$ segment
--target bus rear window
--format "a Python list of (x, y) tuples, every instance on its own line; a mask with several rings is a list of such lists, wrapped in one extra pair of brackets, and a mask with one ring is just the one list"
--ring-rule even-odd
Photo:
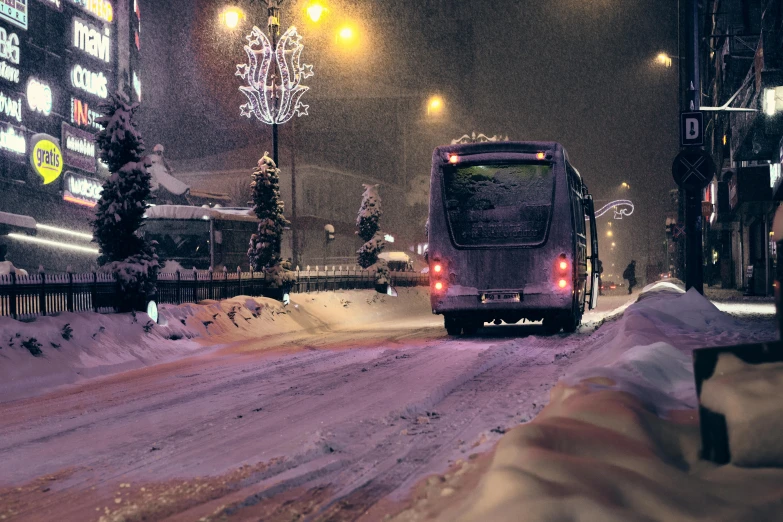
[(546, 236), (552, 209), (554, 182), (552, 166), (547, 164), (508, 164), (502, 165), (470, 166), (446, 170), (444, 174), (445, 202), (448, 222), (457, 246), (484, 246), (529, 245), (542, 243)]

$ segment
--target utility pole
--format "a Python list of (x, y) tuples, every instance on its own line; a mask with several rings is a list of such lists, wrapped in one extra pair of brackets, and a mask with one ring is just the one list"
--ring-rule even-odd
[[(273, 159), (277, 168), (279, 168), (278, 147), (278, 125), (276, 119), (278, 112), (279, 97), (277, 90), (277, 80), (279, 75), (276, 60), (272, 60), (273, 70), (270, 78), (274, 108), (273, 113), (276, 116), (272, 123)], [(282, 0), (267, 0), (268, 31), (271, 38), (271, 46), (272, 50), (276, 50), (279, 36), (280, 22), (280, 4)]]
[[(701, 208), (702, 193), (698, 188), (687, 188), (685, 192), (686, 252), (686, 290), (693, 288), (703, 295), (703, 259), (702, 230), (703, 226)], [(700, 44), (699, 31), (699, 17), (698, 0), (691, 0), (690, 19), (691, 37), (688, 48), (688, 59), (690, 70), (688, 75), (689, 85), (689, 110), (693, 112), (700, 110), (701, 92), (700, 84), (699, 51)]]

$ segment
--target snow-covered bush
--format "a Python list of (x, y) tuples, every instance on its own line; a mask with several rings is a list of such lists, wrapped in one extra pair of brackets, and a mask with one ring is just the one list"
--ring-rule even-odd
[(283, 286), (287, 280), (292, 279), (292, 275), (288, 274), (281, 265), (281, 246), (283, 230), (289, 223), (284, 216), (284, 202), (280, 199), (279, 186), (279, 170), (266, 151), (252, 174), (252, 182), (254, 211), (259, 220), (257, 233), (251, 236), (248, 254), (250, 264), (254, 271), (263, 271), (271, 278), (272, 286), (279, 287)]
[(378, 185), (363, 184), (364, 190), (361, 204), (357, 218), (356, 223), (358, 229), (356, 233), (366, 242), (357, 252), (357, 263), (363, 268), (368, 268), (377, 262), (378, 256), (385, 246), (385, 241), (382, 233), (379, 232), (379, 223), (382, 213), (380, 196), (378, 192)]
[(159, 265), (153, 243), (144, 239), (139, 232), (143, 224), (143, 218), (151, 192), (150, 175), (142, 158), (144, 147), (142, 138), (133, 121), (134, 113), (138, 107), (137, 103), (131, 104), (126, 94), (117, 90), (101, 108), (104, 115), (96, 120), (103, 128), (96, 136), (96, 143), (100, 151), (100, 157), (108, 166), (111, 176), (104, 184), (100, 199), (96, 208), (96, 217), (92, 223), (95, 237), (101, 251), (98, 261), (102, 270), (116, 275), (124, 296), (121, 307), (127, 311), (136, 308), (155, 291), (155, 282)]

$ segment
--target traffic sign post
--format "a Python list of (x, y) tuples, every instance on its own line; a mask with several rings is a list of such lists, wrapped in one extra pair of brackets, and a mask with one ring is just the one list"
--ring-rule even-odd
[(675, 181), (685, 191), (685, 237), (686, 255), (685, 259), (686, 277), (686, 289), (694, 288), (703, 294), (703, 262), (702, 225), (704, 220), (702, 214), (702, 192), (711, 182), (715, 174), (715, 166), (710, 155), (702, 150), (698, 149), (687, 149), (680, 152), (675, 158), (672, 168), (672, 174)]
[(703, 113), (699, 111), (692, 111), (690, 112), (682, 112), (680, 115), (680, 142), (682, 147), (694, 146), (699, 147), (704, 145), (703, 126)]

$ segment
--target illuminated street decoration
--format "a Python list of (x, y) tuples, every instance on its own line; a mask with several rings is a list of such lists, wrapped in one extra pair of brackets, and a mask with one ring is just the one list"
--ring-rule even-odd
[(458, 144), (479, 143), (486, 142), (505, 141), (509, 141), (509, 137), (507, 135), (504, 137), (499, 135), (495, 135), (491, 137), (489, 137), (482, 133), (476, 134), (474, 130), (471, 135), (466, 134), (459, 138), (451, 140), (451, 144)]
[(108, 80), (103, 72), (93, 72), (79, 65), (75, 65), (71, 72), (71, 77), (72, 85), (77, 88), (104, 99), (108, 97)]
[(48, 85), (35, 78), (30, 78), (27, 85), (27, 97), (28, 105), (31, 110), (39, 112), (47, 116), (50, 115), (53, 105), (53, 99), (51, 89)]
[(26, 30), (28, 27), (28, 9), (26, 1), (14, 1), (4, 0), (0, 2), (0, 18), (8, 21)]
[[(240, 90), (247, 98), (249, 102), (240, 106), (242, 116), (254, 117), (267, 124), (281, 124), (290, 120), (294, 114), (301, 116), (308, 114), (309, 105), (302, 104), (300, 100), (303, 94), (308, 91), (309, 87), (301, 85), (301, 81), (313, 75), (312, 65), (300, 64), (300, 57), (304, 47), (296, 28), (292, 26), (283, 34), (274, 50), (265, 34), (257, 27), (253, 27), (252, 33), (246, 37), (250, 45), (243, 46), (248, 56), (248, 64), (238, 64), (236, 74), (248, 82), (248, 86), (240, 86)], [(279, 70), (279, 79), (274, 73), (275, 69)], [(272, 66), (274, 58), (276, 67)]]
[(631, 200), (615, 200), (605, 205), (600, 209), (595, 212), (595, 217), (596, 219), (602, 216), (612, 209), (614, 210), (614, 219), (622, 219), (623, 216), (631, 216), (635, 208)]
[(85, 11), (99, 19), (109, 23), (113, 22), (113, 8), (111, 3), (107, 0), (69, 0), (70, 3), (78, 6)]
[(13, 66), (20, 64), (20, 46), (19, 48), (20, 39), (16, 33), (8, 33), (5, 28), (0, 28), (0, 79), (15, 83), (19, 83), (19, 76), (20, 72), (18, 67)]
[(10, 117), (15, 118), (18, 122), (22, 122), (22, 102), (21, 98), (17, 99), (14, 99), (4, 93), (5, 92), (0, 91), (0, 113)]
[(13, 126), (9, 125), (0, 126), (0, 149), (12, 152), (18, 155), (24, 155), (26, 152), (26, 141), (24, 136), (21, 132), (17, 132)]
[(84, 20), (74, 17), (73, 22), (73, 46), (99, 60), (109, 63), (111, 59), (111, 44), (110, 31), (109, 27), (100, 28)]

